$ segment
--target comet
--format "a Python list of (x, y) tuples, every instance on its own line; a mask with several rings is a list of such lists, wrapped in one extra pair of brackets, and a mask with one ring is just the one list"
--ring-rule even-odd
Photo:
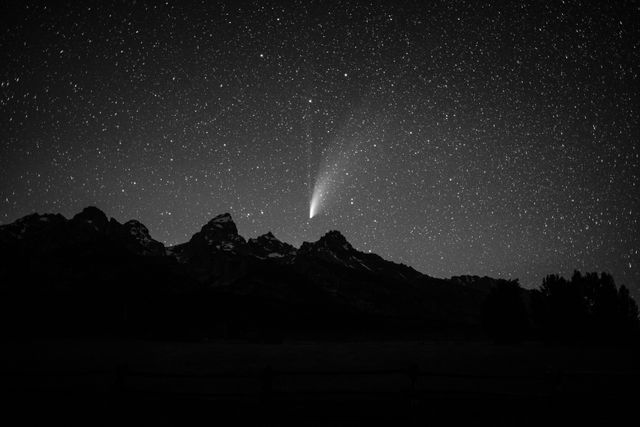
[(318, 213), (320, 204), (321, 194), (314, 191), (314, 193), (312, 196), (310, 204), (309, 215), (309, 219), (312, 219)]
[(325, 198), (327, 194), (327, 185), (328, 181), (325, 179), (317, 179), (314, 188), (310, 201), (309, 218), (310, 220), (319, 213), (324, 206)]
[[(386, 121), (367, 118), (368, 108), (363, 107), (360, 111), (355, 112), (338, 134), (328, 145), (322, 154), (322, 160), (313, 187), (309, 203), (309, 219), (312, 219), (324, 211), (338, 198), (340, 190), (344, 189), (348, 182), (360, 168), (358, 167), (363, 156), (363, 147), (373, 146), (384, 137), (381, 128)], [(308, 162), (310, 158), (311, 144), (308, 142)], [(308, 183), (310, 180), (310, 166), (308, 166)]]
[(325, 209), (336, 192), (344, 183), (345, 179), (348, 175), (346, 168), (349, 156), (344, 154), (335, 160), (330, 162), (325, 162), (321, 168), (316, 178), (309, 206), (309, 219), (315, 217)]

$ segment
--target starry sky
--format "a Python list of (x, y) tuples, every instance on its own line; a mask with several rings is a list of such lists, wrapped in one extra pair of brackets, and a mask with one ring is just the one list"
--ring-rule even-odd
[[(60, 212), (69, 217), (88, 205), (95, 205), (122, 222), (135, 217), (147, 225), (153, 237), (168, 245), (184, 242), (214, 215), (230, 211), (243, 237), (253, 237), (271, 230), (280, 239), (296, 245), (317, 239), (329, 229), (338, 229), (359, 250), (372, 251), (436, 277), (471, 274), (520, 279), (523, 286), (537, 286), (548, 273), (570, 274), (573, 269), (610, 271), (618, 281), (640, 292), (640, 3), (633, 1), (478, 2), (474, 1), (394, 2), (306, 1), (275, 2), (99, 1), (54, 2), (6, 1), (0, 8), (0, 222), (5, 224), (32, 212)], [(321, 188), (317, 215), (309, 219), (311, 198)]]

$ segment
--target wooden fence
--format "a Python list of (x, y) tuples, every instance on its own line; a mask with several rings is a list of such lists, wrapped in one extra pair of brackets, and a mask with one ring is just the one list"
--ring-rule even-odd
[(243, 398), (314, 397), (389, 397), (414, 398), (420, 396), (436, 395), (443, 396), (482, 395), (487, 396), (552, 398), (564, 393), (581, 394), (596, 392), (614, 396), (635, 388), (640, 378), (640, 372), (578, 372), (562, 371), (517, 375), (493, 375), (429, 372), (412, 365), (404, 369), (344, 371), (293, 371), (277, 370), (267, 366), (260, 370), (240, 373), (155, 372), (134, 370), (125, 365), (118, 365), (113, 370), (0, 372), (1, 388), (7, 391), (49, 391), (54, 392), (80, 390), (87, 392), (98, 391), (150, 397), (157, 396), (208, 399)]

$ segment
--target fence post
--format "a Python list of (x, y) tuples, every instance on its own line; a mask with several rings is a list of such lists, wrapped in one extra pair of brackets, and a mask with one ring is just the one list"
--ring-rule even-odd
[(417, 378), (419, 374), (419, 367), (415, 364), (411, 364), (408, 368), (406, 372), (409, 378), (409, 386), (407, 392), (407, 400), (409, 409), (412, 410), (414, 407), (417, 388), (416, 383), (417, 385)]
[(407, 373), (409, 377), (409, 393), (412, 398), (415, 394), (416, 392), (416, 388), (417, 378), (419, 373), (419, 369), (418, 365), (414, 364), (413, 364), (408, 367)]
[(261, 382), (262, 394), (264, 399), (270, 399), (273, 389), (273, 379), (274, 373), (272, 367), (269, 365), (263, 369), (261, 377)]
[(554, 373), (553, 379), (554, 383), (553, 390), (556, 397), (562, 393), (562, 390), (565, 379), (564, 377), (565, 377), (563, 370), (559, 369), (557, 369)]
[(118, 364), (115, 369), (115, 374), (114, 389), (117, 394), (122, 394), (125, 390), (125, 382), (128, 370), (126, 365), (122, 364)]
[(125, 384), (127, 373), (127, 369), (126, 365), (119, 364), (115, 366), (113, 383), (111, 399), (113, 405), (116, 411), (121, 411), (123, 407), (124, 402), (124, 398)]

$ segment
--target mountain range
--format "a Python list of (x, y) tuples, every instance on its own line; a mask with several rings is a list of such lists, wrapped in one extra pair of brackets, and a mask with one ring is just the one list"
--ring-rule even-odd
[(44, 316), (54, 323), (60, 317), (68, 317), (64, 327), (70, 327), (80, 318), (99, 329), (135, 330), (141, 333), (160, 333), (169, 329), (181, 336), (188, 329), (190, 334), (208, 335), (231, 329), (338, 329), (353, 325), (370, 330), (373, 325), (430, 328), (472, 328), (479, 325), (483, 301), (490, 289), (502, 280), (469, 276), (440, 279), (423, 274), (408, 266), (388, 261), (377, 255), (356, 250), (339, 231), (329, 231), (316, 242), (305, 242), (298, 248), (277, 239), (271, 232), (247, 240), (239, 234), (231, 215), (227, 213), (216, 216), (184, 243), (168, 247), (152, 238), (146, 226), (136, 220), (120, 223), (95, 207), (88, 207), (69, 219), (59, 214), (31, 214), (0, 228), (0, 293), (3, 297), (2, 310), (39, 329)]

